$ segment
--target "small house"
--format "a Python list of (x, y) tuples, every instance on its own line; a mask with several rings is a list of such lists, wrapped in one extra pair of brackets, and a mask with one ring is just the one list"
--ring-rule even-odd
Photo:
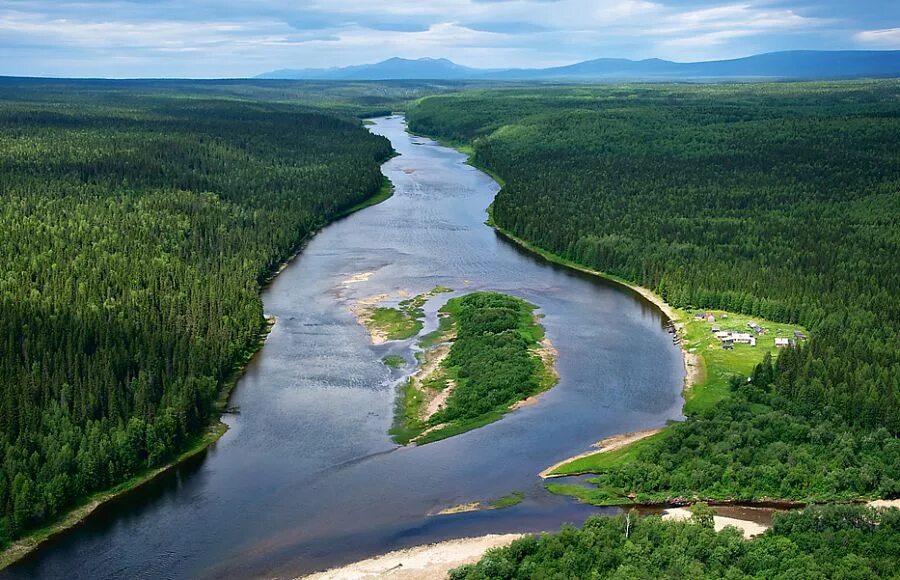
[(714, 323), (716, 320), (715, 316), (711, 314), (708, 314), (705, 318), (706, 322), (710, 323)]
[(785, 348), (789, 346), (790, 346), (790, 342), (788, 338), (775, 338), (775, 347), (778, 348)]
[(798, 330), (794, 330), (793, 334), (796, 339), (801, 340), (806, 340), (807, 336), (802, 332)]
[(729, 341), (723, 342), (722, 346), (723, 350), (733, 350), (733, 342)]
[(733, 333), (731, 336), (732, 340), (736, 343), (748, 344), (755, 345), (755, 339), (752, 335), (745, 333)]
[(720, 327), (718, 326), (713, 326), (711, 330), (713, 333), (717, 333), (721, 331)]

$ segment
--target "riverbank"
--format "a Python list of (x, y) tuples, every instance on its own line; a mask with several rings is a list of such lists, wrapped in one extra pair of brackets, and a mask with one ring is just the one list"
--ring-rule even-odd
[(508, 545), (524, 534), (493, 534), (479, 537), (457, 539), (395, 551), (355, 563), (306, 576), (307, 580), (360, 580), (368, 578), (383, 578), (397, 580), (431, 580), (437, 578), (445, 578), (451, 570), (462, 565), (476, 562), (490, 549)]
[(619, 434), (606, 438), (597, 442), (591, 446), (595, 449), (570, 457), (548, 467), (539, 473), (539, 477), (543, 479), (562, 477), (573, 475), (581, 474), (577, 472), (571, 473), (554, 473), (563, 466), (571, 464), (581, 459), (597, 455), (603, 453), (610, 453), (657, 434), (664, 430), (661, 428), (656, 428), (635, 432)]
[[(683, 395), (685, 400), (683, 411), (686, 416), (696, 415), (731, 396), (730, 381), (733, 376), (749, 376), (768, 351), (773, 359), (778, 356), (774, 337), (786, 338), (792, 345), (796, 336), (806, 337), (808, 333), (805, 328), (722, 311), (692, 313), (673, 307), (652, 290), (639, 286), (621, 278), (582, 265), (535, 246), (495, 223), (490, 205), (487, 224), (506, 239), (548, 261), (592, 275), (597, 276), (619, 285), (654, 305), (669, 321), (674, 342), (680, 349), (684, 367)], [(669, 428), (663, 428), (611, 449), (584, 452), (559, 462), (540, 472), (541, 477), (595, 473), (610, 466), (617, 466), (633, 461), (643, 446), (656, 444), (656, 440), (666, 436)], [(715, 332), (724, 330), (749, 336), (747, 326), (758, 328), (760, 324), (764, 329), (752, 337), (749, 344), (728, 343), (728, 348)], [(572, 496), (584, 501), (588, 499), (587, 488), (570, 484), (554, 484), (547, 487), (553, 492)], [(634, 498), (622, 498), (615, 501), (605, 501), (598, 505), (634, 504)], [(472, 165), (473, 151), (471, 147), (466, 152)]]
[[(263, 315), (263, 321), (255, 338), (235, 364), (233, 370), (220, 389), (215, 411), (206, 430), (195, 436), (182, 452), (164, 465), (144, 471), (110, 489), (92, 494), (80, 502), (57, 521), (41, 527), (14, 541), (0, 553), (0, 571), (33, 552), (49, 540), (77, 526), (103, 505), (136, 491), (179, 466), (186, 461), (204, 452), (227, 432), (228, 426), (220, 419), (228, 410), (228, 402), (233, 391), (248, 365), (264, 344), (276, 321), (275, 317)], [(393, 187), (386, 176), (381, 188), (370, 198), (334, 216), (324, 227), (355, 212), (386, 200), (393, 194)], [(260, 293), (298, 256), (310, 238), (318, 232), (320, 228), (298, 242), (297, 249), (262, 278), (260, 285)]]

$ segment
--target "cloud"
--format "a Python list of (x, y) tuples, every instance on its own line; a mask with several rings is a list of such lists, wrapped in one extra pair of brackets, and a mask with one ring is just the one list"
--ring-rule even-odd
[(685, 60), (731, 57), (784, 48), (848, 47), (861, 44), (880, 47), (900, 46), (897, 29), (878, 30), (868, 15), (874, 5), (885, 4), (877, 12), (890, 15), (898, 11), (893, 0), (856, 0), (851, 7), (834, 0), (444, 0), (182, 0), (0, 0), (0, 74), (158, 76), (247, 76), (269, 69), (358, 64), (392, 57), (446, 57), (474, 67), (530, 67), (558, 65), (601, 56), (638, 58), (657, 57)]
[(683, 61), (692, 58), (709, 58), (714, 54), (716, 58), (738, 56), (727, 51), (723, 54), (720, 48), (738, 46), (738, 41), (745, 44), (752, 38), (762, 38), (787, 32), (797, 35), (826, 26), (831, 20), (823, 18), (805, 16), (790, 8), (778, 8), (748, 3), (723, 5), (675, 13), (662, 20), (651, 32), (658, 40), (657, 45), (665, 52), (678, 51)]
[(870, 30), (861, 31), (853, 36), (857, 41), (864, 44), (873, 45), (883, 48), (896, 48), (900, 49), (900, 28), (888, 28), (890, 29)]

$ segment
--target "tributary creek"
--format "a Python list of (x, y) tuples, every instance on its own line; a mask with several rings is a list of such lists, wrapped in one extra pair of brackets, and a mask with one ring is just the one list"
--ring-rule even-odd
[[(408, 133), (402, 116), (375, 119), (369, 130), (388, 137), (399, 154), (382, 167), (396, 188), (393, 197), (325, 227), (263, 293), (266, 314), (277, 316), (277, 324), (233, 392), (231, 404), (241, 410), (224, 418), (230, 429), (210, 450), (136, 491), (105, 506), (72, 531), (55, 538), (4, 574), (16, 578), (79, 578), (290, 577), (409, 546), (489, 533), (554, 530), (565, 522), (579, 523), (598, 510), (546, 492), (537, 474), (546, 467), (612, 434), (660, 426), (681, 416), (683, 360), (659, 310), (629, 290), (549, 263), (518, 248), (485, 224), (486, 209), (499, 187), (490, 177), (468, 165), (461, 153)], [(349, 309), (358, 300), (387, 292), (395, 303), (404, 294), (421, 294), (439, 285), (455, 289), (428, 301), (425, 333), (436, 327), (436, 311), (447, 298), (476, 290), (494, 290), (520, 296), (539, 306), (548, 336), (558, 351), (559, 384), (534, 403), (482, 428), (423, 447), (400, 448), (389, 439), (397, 382), (413, 370), (414, 340), (374, 346)], [(526, 500), (512, 508), (437, 516), (428, 514), (463, 502), (494, 499), (514, 491), (524, 492)], [(402, 354), (410, 363), (409, 368), (391, 371), (380, 362), (386, 354)]]

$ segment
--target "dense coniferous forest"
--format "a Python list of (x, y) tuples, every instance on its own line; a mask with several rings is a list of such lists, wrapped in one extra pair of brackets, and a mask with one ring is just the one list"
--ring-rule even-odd
[(24, 94), (21, 89), (0, 90), (0, 458), (0, 545), (59, 515), (78, 500), (166, 462), (197, 438), (211, 421), (220, 392), (264, 331), (259, 285), (311, 232), (383, 188), (379, 164), (392, 153), (388, 140), (368, 133), (359, 123), (290, 106), (162, 95), (67, 91)]
[[(505, 182), (492, 207), (497, 226), (560, 256), (655, 290), (674, 306), (723, 309), (806, 326), (813, 334), (808, 344), (782, 352), (773, 368), (765, 365), (755, 373), (753, 390), (734, 388), (734, 401), (710, 409), (673, 429), (674, 435), (643, 450), (638, 467), (612, 469), (598, 480), (600, 487), (655, 496), (759, 497), (772, 494), (793, 497), (900, 496), (897, 434), (900, 430), (900, 272), (900, 84), (896, 81), (696, 86), (647, 85), (480, 91), (424, 98), (408, 112), (412, 130), (458, 143), (474, 143), (473, 162), (498, 174)], [(818, 461), (830, 456), (828, 474)]]
[(480, 562), (454, 570), (450, 576), (453, 580), (578, 578), (617, 579), (645, 578), (738, 579), (896, 578), (896, 564), (900, 556), (900, 510), (877, 511), (857, 506), (827, 506), (776, 515), (772, 528), (759, 537), (746, 542), (735, 527), (715, 532), (708, 509), (696, 509), (691, 522), (668, 522), (656, 517), (623, 516), (590, 518), (581, 529), (566, 527), (558, 534), (519, 539), (509, 546), (489, 552)]

